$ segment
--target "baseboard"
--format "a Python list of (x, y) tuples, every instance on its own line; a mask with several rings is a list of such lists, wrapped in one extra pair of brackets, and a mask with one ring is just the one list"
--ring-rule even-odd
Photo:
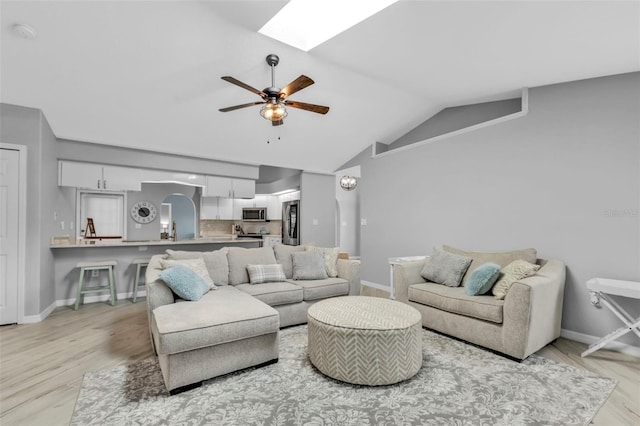
[[(589, 345), (598, 342), (602, 337), (593, 336), (565, 329), (561, 329), (561, 337)], [(640, 347), (630, 345), (618, 342), (611, 342), (604, 346), (604, 349), (612, 350), (629, 355), (640, 358)]]
[[(20, 324), (27, 324), (40, 322), (47, 318), (57, 307), (68, 306), (74, 305), (76, 300), (74, 297), (73, 299), (57, 300), (38, 315), (34, 315), (24, 316)], [(89, 303), (104, 302), (109, 300), (110, 296), (107, 292), (107, 294), (101, 295), (85, 296), (84, 303)], [(128, 292), (126, 293), (117, 293), (117, 300), (130, 299), (133, 297), (133, 292)], [(146, 290), (138, 290), (138, 297), (146, 297)]]
[(361, 280), (361, 285), (378, 289), (383, 291), (390, 292), (390, 287), (387, 285), (372, 282), (363, 280)]
[(41, 322), (53, 312), (57, 306), (56, 302), (54, 302), (50, 305), (38, 315), (32, 315), (24, 316), (19, 324), (28, 324)]
[[(108, 301), (110, 297), (109, 293), (104, 294), (100, 295), (84, 296), (84, 303), (92, 303)], [(76, 298), (71, 298), (73, 299), (59, 300), (55, 302), (57, 307), (64, 306), (74, 305), (76, 301)], [(129, 299), (133, 297), (133, 292), (128, 292), (126, 293), (118, 293), (116, 296), (118, 300)], [(138, 290), (138, 297), (142, 297), (146, 296), (146, 290)]]

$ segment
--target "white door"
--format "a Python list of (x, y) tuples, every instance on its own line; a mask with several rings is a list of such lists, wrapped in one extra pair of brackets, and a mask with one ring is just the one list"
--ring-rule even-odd
[(0, 149), (0, 324), (6, 324), (17, 323), (18, 317), (18, 253), (19, 245), (18, 238), (19, 174), (20, 154), (17, 150)]

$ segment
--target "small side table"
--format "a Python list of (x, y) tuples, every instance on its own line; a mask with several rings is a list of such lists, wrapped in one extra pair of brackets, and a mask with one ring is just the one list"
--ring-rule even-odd
[(640, 317), (635, 319), (616, 302), (609, 295), (621, 296), (640, 300), (640, 282), (627, 281), (599, 278), (594, 278), (587, 281), (586, 286), (591, 295), (591, 302), (594, 307), (600, 307), (601, 303), (615, 314), (625, 325), (610, 333), (597, 342), (589, 346), (587, 350), (580, 355), (584, 357), (600, 349), (608, 343), (631, 331), (640, 337)]
[(388, 262), (390, 266), (390, 298), (395, 300), (395, 296), (394, 279), (393, 280), (394, 272), (394, 266), (398, 264), (419, 261), (426, 259), (429, 256), (405, 256), (401, 257), (394, 257), (388, 258)]

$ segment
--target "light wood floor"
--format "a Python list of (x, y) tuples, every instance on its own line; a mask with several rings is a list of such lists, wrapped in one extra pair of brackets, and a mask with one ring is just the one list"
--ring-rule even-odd
[[(66, 307), (59, 308), (41, 323), (25, 325), (0, 327), (0, 425), (5, 426), (16, 425), (39, 426), (67, 425), (71, 417), (84, 373), (122, 364), (128, 364), (152, 355), (148, 332), (146, 312), (146, 301), (143, 299), (134, 305), (128, 300), (121, 300), (113, 307), (103, 302), (81, 306), (78, 312)], [(563, 339), (559, 340), (540, 351), (540, 355), (618, 380), (618, 386), (594, 420), (594, 425), (640, 425), (640, 360), (611, 351), (600, 350), (583, 360), (580, 356), (586, 345)], [(388, 293), (373, 294), (365, 290), (364, 294), (388, 297)]]

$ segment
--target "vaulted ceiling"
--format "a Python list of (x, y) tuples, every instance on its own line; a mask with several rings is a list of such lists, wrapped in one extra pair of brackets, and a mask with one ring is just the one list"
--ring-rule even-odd
[[(306, 53), (256, 32), (286, 1), (9, 1), (1, 0), (1, 102), (42, 109), (58, 138), (234, 161), (324, 172), (331, 172), (373, 142), (390, 143), (443, 108), (516, 96), (522, 88), (640, 70), (640, 1), (401, 1)], [(270, 86), (270, 70), (264, 58), (272, 52), (281, 57), (276, 70), (276, 86), (283, 87), (302, 73), (314, 79), (316, 83), (290, 98), (332, 107), (326, 116), (291, 108), (283, 126), (274, 127), (259, 116), (259, 106), (223, 113), (218, 108), (260, 100), (256, 95), (219, 79), (227, 74), (259, 89)], [(21, 39), (11, 30), (14, 23), (26, 23), (37, 30), (36, 40)]]

